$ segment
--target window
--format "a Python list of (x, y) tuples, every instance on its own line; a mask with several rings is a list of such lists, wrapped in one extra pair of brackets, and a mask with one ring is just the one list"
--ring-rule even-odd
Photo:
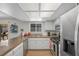
[(41, 24), (31, 24), (31, 32), (41, 32)]

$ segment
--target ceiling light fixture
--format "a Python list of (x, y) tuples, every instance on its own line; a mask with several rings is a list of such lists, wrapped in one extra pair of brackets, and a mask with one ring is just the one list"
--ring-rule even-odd
[(31, 21), (42, 21), (42, 18), (35, 18), (37, 19), (31, 18)]

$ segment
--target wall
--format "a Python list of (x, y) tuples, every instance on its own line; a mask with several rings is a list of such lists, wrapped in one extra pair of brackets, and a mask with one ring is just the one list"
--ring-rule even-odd
[[(33, 22), (28, 21), (26, 22), (22, 21), (12, 18), (2, 18), (4, 19), (0, 19), (0, 22), (3, 23), (7, 22), (7, 23), (9, 26), (9, 39), (19, 36), (21, 32), (20, 30), (21, 28), (24, 29), (24, 32), (29, 32), (30, 30), (30, 24), (33, 23), (41, 23), (42, 25), (42, 32), (41, 33), (45, 35), (47, 34), (46, 31), (47, 30), (54, 30), (55, 28), (54, 22), (48, 21), (50, 22), (45, 21), (47, 22), (40, 22), (34, 21), (36, 22), (31, 21)], [(15, 24), (15, 22), (17, 26), (18, 24), (18, 33), (11, 33), (10, 30), (10, 26), (11, 24)], [(1, 22), (2, 21), (4, 22)]]
[[(46, 34), (46, 30), (54, 30), (55, 29), (54, 24), (54, 22), (49, 21), (48, 23), (47, 21), (43, 22), (33, 21), (26, 21), (28, 22), (23, 22), (24, 26), (23, 24), (23, 28), (26, 30), (23, 31), (28, 32), (30, 31), (30, 24), (33, 23), (38, 23), (36, 24), (41, 23), (42, 25), (42, 31), (40, 33)], [(36, 31), (35, 33), (37, 33)], [(34, 32), (33, 31), (33, 33), (34, 33)]]
[(50, 30), (54, 30), (55, 29), (54, 24), (54, 22), (50, 21), (46, 22), (48, 21), (44, 22), (44, 26), (45, 24), (44, 28), (45, 30), (43, 31)]
[[(9, 39), (14, 38), (20, 35), (21, 33), (21, 28), (23, 28), (23, 26), (22, 21), (21, 21), (14, 19), (10, 19), (9, 22)], [(16, 24), (18, 27), (18, 33), (11, 33), (10, 28), (11, 24)]]
[(60, 18), (57, 18), (55, 22), (54, 21), (54, 25), (60, 25)]
[(67, 56), (69, 54), (66, 54), (63, 50), (63, 38), (67, 39), (68, 40), (75, 41), (74, 36), (75, 38), (75, 30), (76, 22), (78, 14), (78, 9), (79, 7), (76, 7), (73, 9), (61, 16), (61, 20), (62, 30), (61, 28), (62, 32), (62, 36), (60, 42), (60, 49), (61, 55), (63, 55)]
[[(20, 35), (21, 31), (20, 30), (21, 28), (24, 29), (24, 32), (29, 32), (30, 30), (30, 24), (33, 23), (41, 23), (42, 25), (42, 30), (43, 31), (39, 32), (45, 35), (47, 34), (46, 31), (47, 30), (54, 30), (54, 23), (52, 22), (30, 22), (28, 21), (26, 22), (15, 19), (11, 18), (3, 18), (5, 19), (0, 19), (0, 23), (6, 23), (9, 25), (9, 39), (15, 38), (16, 37)], [(15, 22), (17, 26), (18, 24), (18, 33), (11, 33), (10, 29), (10, 25), (13, 24), (15, 24)], [(1, 21), (2, 21), (3, 22), (1, 22)]]
[(4, 20), (6, 19), (0, 19), (0, 24), (8, 24), (9, 20), (8, 19)]
[[(15, 18), (3, 18), (1, 19), (0, 20), (0, 24), (8, 24), (8, 26), (9, 36), (8, 34), (9, 39), (15, 38), (16, 37), (20, 35), (21, 31), (20, 30), (23, 26), (21, 25), (23, 25), (22, 21), (14, 19)], [(15, 22), (17, 26), (18, 24), (18, 33), (11, 33), (10, 28), (11, 24), (15, 24)]]
[(41, 23), (42, 25), (42, 22), (34, 21), (25, 21), (24, 23), (23, 21), (23, 26), (24, 32), (30, 32), (30, 24), (32, 24), (35, 23), (33, 24), (38, 23), (36, 24)]
[(24, 32), (29, 32), (30, 28), (29, 30), (29, 22), (28, 21), (26, 22), (22, 22), (23, 26), (22, 26), (24, 30)]

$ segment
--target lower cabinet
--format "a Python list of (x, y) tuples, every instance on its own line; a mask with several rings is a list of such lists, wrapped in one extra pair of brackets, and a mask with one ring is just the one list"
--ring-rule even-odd
[(23, 47), (24, 57), (27, 53), (28, 51), (28, 39), (26, 39), (23, 43)]
[(23, 43), (22, 43), (14, 49), (14, 56), (23, 56)]
[(22, 43), (19, 45), (11, 51), (4, 56), (23, 56), (23, 43)]
[(51, 38), (29, 38), (28, 41), (28, 49), (50, 49), (49, 46), (49, 39)]
[(14, 54), (13, 55), (13, 50), (11, 51), (4, 56), (13, 56)]

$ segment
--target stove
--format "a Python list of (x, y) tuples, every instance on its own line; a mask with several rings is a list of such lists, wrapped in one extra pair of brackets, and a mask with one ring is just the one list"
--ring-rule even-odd
[(59, 40), (60, 42), (59, 37), (53, 37), (49, 40), (51, 40), (51, 45), (50, 50), (51, 54), (55, 53), (56, 56), (59, 56)]

